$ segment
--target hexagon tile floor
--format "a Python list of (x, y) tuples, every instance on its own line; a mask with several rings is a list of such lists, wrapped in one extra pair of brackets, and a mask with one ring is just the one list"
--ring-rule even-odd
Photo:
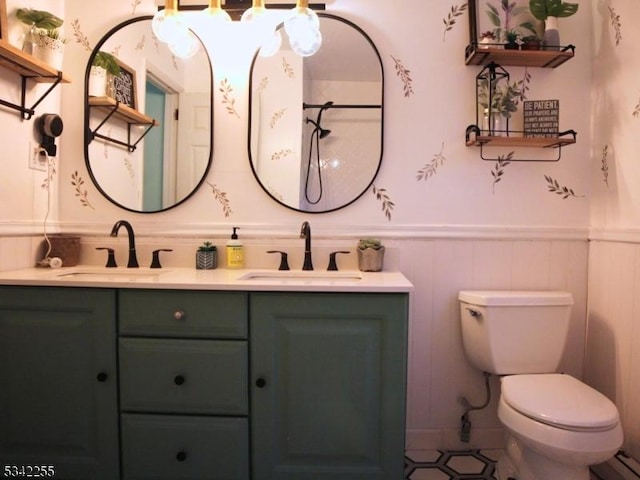
[[(495, 463), (500, 457), (502, 450), (470, 450), (466, 451), (407, 451), (405, 455), (405, 480), (496, 480), (495, 471)], [(590, 480), (624, 480), (628, 478), (640, 478), (636, 476), (630, 477), (620, 475), (608, 467), (599, 474), (592, 472)]]
[(407, 451), (405, 457), (405, 479), (410, 480), (494, 480), (495, 463), (502, 452), (498, 450), (470, 450), (468, 451)]

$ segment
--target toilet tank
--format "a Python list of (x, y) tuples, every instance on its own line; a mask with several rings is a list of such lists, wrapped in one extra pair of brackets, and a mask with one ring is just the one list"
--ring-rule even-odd
[(462, 335), (464, 351), (470, 363), (480, 370), (499, 375), (527, 373), (551, 373), (556, 371), (563, 353), (570, 322), (570, 312), (573, 301), (571, 293), (558, 291), (460, 291), (458, 297), (460, 302)]

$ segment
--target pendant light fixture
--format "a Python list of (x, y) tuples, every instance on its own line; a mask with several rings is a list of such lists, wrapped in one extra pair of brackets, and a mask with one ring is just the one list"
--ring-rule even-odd
[[(165, 7), (155, 14), (152, 21), (152, 28), (155, 35), (159, 40), (168, 44), (173, 54), (182, 58), (188, 58), (198, 51), (200, 42), (189, 28), (189, 25), (180, 10), (180, 0), (165, 0)], [(319, 19), (316, 13), (310, 8), (308, 0), (297, 0), (296, 5), (289, 13), (284, 21), (284, 29), (288, 36), (291, 48), (297, 54), (305, 57), (315, 54), (321, 46), (322, 42)], [(252, 0), (252, 6), (242, 14), (240, 21), (254, 25), (258, 35), (264, 39), (259, 54), (263, 56), (269, 56), (275, 54), (280, 48), (282, 41), (281, 33), (275, 29), (274, 23), (270, 22), (264, 0)], [(203, 22), (214, 28), (219, 25), (232, 21), (231, 15), (221, 7), (222, 0), (209, 0), (208, 5), (201, 13)]]
[(176, 37), (182, 35), (187, 28), (186, 24), (182, 15), (178, 9), (178, 0), (165, 0), (165, 8), (157, 12), (152, 19), (152, 29), (155, 36), (161, 41), (168, 43)]
[(206, 21), (210, 23), (212, 26), (221, 24), (227, 22), (231, 22), (232, 20), (230, 16), (221, 6), (221, 0), (209, 0), (209, 6), (202, 11), (203, 15), (206, 17)]
[(284, 27), (289, 39), (292, 50), (299, 55), (305, 57), (315, 54), (321, 46), (322, 42), (319, 19), (317, 15), (309, 6), (308, 0), (297, 0), (297, 6), (291, 10), (291, 15), (284, 21)]
[(241, 17), (241, 22), (252, 24), (258, 31), (257, 34), (262, 38), (261, 47), (258, 54), (263, 57), (269, 57), (275, 55), (281, 47), (282, 42), (282, 38), (281, 34), (269, 20), (267, 10), (264, 5), (264, 0), (253, 0), (252, 7), (245, 11)]

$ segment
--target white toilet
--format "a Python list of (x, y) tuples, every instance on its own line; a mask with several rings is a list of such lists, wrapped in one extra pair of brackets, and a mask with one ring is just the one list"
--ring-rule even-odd
[(505, 453), (497, 463), (498, 480), (589, 480), (589, 465), (603, 462), (613, 456), (622, 445), (623, 435), (616, 407), (608, 398), (570, 375), (556, 373), (563, 352), (569, 325), (572, 295), (566, 292), (548, 291), (460, 291), (463, 348), (470, 363), (480, 370), (502, 376), (498, 416), (508, 433)]

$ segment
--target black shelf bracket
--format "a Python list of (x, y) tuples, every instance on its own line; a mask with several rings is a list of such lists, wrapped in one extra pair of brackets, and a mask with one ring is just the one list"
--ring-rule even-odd
[(21, 113), (21, 118), (24, 120), (30, 120), (35, 113), (35, 108), (55, 89), (62, 79), (62, 72), (59, 71), (54, 80), (49, 87), (31, 107), (26, 107), (26, 94), (27, 80), (32, 77), (21, 75), (21, 103), (20, 105), (1, 99), (0, 100), (0, 105), (13, 109)]
[[(140, 126), (143, 124), (139, 124), (127, 122), (127, 142), (120, 140), (99, 133), (99, 131), (113, 116), (117, 112), (120, 102), (116, 102), (114, 106), (109, 108), (109, 112), (101, 122), (100, 122), (94, 130), (89, 129), (90, 133), (90, 142), (97, 138), (126, 148), (128, 152), (133, 153), (136, 149), (139, 143), (149, 132), (155, 125), (154, 123), (149, 124), (148, 126), (135, 142), (132, 143), (131, 136), (131, 131), (132, 125)], [(107, 109), (107, 107), (101, 106), (102, 109)]]

